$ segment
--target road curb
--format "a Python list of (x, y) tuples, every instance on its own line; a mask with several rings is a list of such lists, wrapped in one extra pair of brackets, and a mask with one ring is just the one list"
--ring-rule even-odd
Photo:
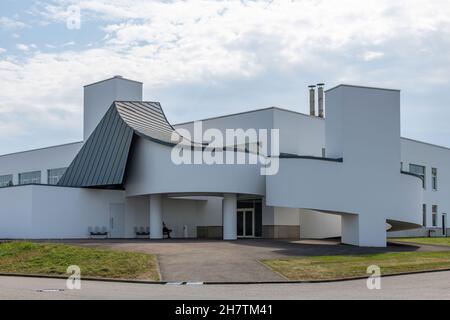
[[(367, 279), (370, 275), (362, 276), (345, 278), (322, 280), (296, 280), (274, 281), (227, 281), (229, 282), (221, 281), (205, 281), (201, 283), (204, 285), (234, 285), (277, 284), (318, 284), (322, 283), (345, 282), (355, 280), (360, 280)], [(174, 281), (150, 281), (144, 280), (122, 279), (102, 278), (86, 277), (82, 277), (82, 280), (87, 281), (112, 282), (120, 283), (141, 284), (146, 284), (165, 285), (175, 283)], [(0, 273), (0, 276), (11, 277), (20, 277), (67, 280), (68, 276), (30, 274), (8, 273)], [(408, 275), (443, 272), (450, 271), (450, 267), (445, 269), (429, 270), (408, 272), (382, 275), (381, 278), (388, 277), (392, 277)], [(181, 285), (188, 285), (191, 281), (177, 281)]]
[[(107, 278), (85, 277), (81, 277), (81, 280), (86, 281), (114, 282), (121, 283), (149, 284), (157, 284), (164, 285), (168, 283), (167, 281), (160, 281), (144, 280), (122, 279)], [(22, 277), (33, 278), (54, 279), (67, 280), (70, 275), (48, 275), (32, 274), (10, 273), (0, 273), (0, 276), (11, 277)]]
[(409, 245), (424, 246), (428, 246), (441, 248), (446, 249), (448, 249), (444, 251), (450, 251), (450, 247), (449, 245), (437, 244), (430, 244), (413, 242), (403, 241), (391, 241), (391, 243), (403, 245)]
[[(211, 285), (222, 285), (245, 284), (305, 284), (312, 283), (312, 284), (340, 282), (345, 282), (355, 280), (359, 280), (368, 279), (369, 275), (366, 276), (362, 276), (343, 278), (334, 279), (318, 280), (297, 280), (275, 281), (262, 281), (248, 282), (244, 281), (234, 282), (207, 281), (204, 282), (204, 284)], [(406, 272), (402, 273), (386, 274), (382, 274), (380, 278), (387, 277), (392, 277), (409, 275), (430, 273), (434, 273), (441, 272), (450, 271), (450, 267), (445, 269), (430, 270), (418, 271)]]

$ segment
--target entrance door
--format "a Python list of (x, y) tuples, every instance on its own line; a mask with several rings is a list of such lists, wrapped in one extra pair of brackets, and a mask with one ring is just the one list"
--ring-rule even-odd
[(240, 237), (254, 237), (255, 235), (255, 227), (254, 210), (255, 209), (252, 208), (248, 209), (238, 209), (237, 212), (237, 236)]
[(442, 232), (443, 236), (444, 236), (448, 235), (446, 233), (447, 224), (446, 226), (446, 222), (447, 218), (446, 220), (447, 215), (448, 214), (444, 213), (442, 215)]
[(124, 204), (120, 203), (116, 203), (118, 204), (110, 204), (110, 237), (113, 238), (124, 238), (124, 234), (125, 228), (124, 229), (125, 217), (125, 208)]

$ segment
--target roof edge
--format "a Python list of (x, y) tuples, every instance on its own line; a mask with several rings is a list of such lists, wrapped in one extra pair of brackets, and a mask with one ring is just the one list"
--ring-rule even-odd
[(82, 143), (84, 143), (84, 141), (75, 141), (77, 142), (72, 142), (56, 145), (49, 146), (36, 148), (32, 149), (14, 152), (11, 153), (1, 154), (0, 157), (10, 156), (23, 153), (39, 151), (49, 149), (67, 146)]
[(307, 117), (311, 118), (312, 119), (323, 120), (325, 119), (321, 118), (304, 113), (292, 110), (274, 106), (270, 106), (272, 107), (267, 107), (255, 109), (234, 113), (228, 114), (212, 117), (195, 120), (187, 121), (179, 123), (174, 124), (173, 126), (178, 126), (187, 124), (192, 123), (198, 121), (206, 121), (218, 119), (235, 116), (246, 114), (263, 111), (272, 110), (276, 110), (288, 112)]
[(123, 80), (137, 83), (142, 84), (143, 84), (143, 82), (129, 79), (125, 78), (121, 76), (114, 76), (112, 77), (98, 81), (82, 86), (85, 88), (90, 86), (99, 84), (103, 82), (109, 81), (115, 79)]
[(325, 90), (325, 92), (330, 92), (328, 91), (334, 90), (340, 87), (350, 87), (364, 89), (372, 89), (377, 90), (392, 91), (399, 92), (402, 90), (398, 89), (384, 88), (380, 87), (366, 86), (355, 85), (345, 84), (340, 84), (338, 85), (333, 87), (329, 89)]

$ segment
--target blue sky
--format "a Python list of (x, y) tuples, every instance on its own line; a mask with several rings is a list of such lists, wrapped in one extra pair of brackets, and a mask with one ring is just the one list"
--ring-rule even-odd
[[(450, 2), (442, 0), (372, 0), (365, 1), (353, 0), (194, 1), (102, 0), (1, 0), (0, 6), (0, 154), (82, 140), (82, 85), (118, 74), (144, 82), (144, 96), (145, 100), (160, 101), (170, 121), (174, 123), (263, 107), (276, 106), (304, 112), (308, 112), (307, 85), (323, 81), (329, 87), (342, 83), (402, 89), (402, 135), (408, 137), (450, 147)], [(73, 8), (80, 11), (80, 28), (68, 28), (67, 21), (72, 21)]]

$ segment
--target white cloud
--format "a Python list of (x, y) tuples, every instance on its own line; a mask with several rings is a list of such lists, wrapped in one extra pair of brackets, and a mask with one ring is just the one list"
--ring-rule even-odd
[(382, 52), (371, 51), (367, 51), (363, 53), (362, 57), (364, 61), (371, 61), (379, 59), (383, 57), (384, 55), (384, 53)]
[(21, 28), (25, 28), (27, 25), (24, 23), (18, 20), (14, 19), (8, 17), (0, 16), (0, 28), (16, 29)]
[[(450, 45), (450, 1), (400, 0), (394, 2), (386, 0), (354, 0), (328, 1), (314, 0), (292, 1), (191, 1), (57, 0), (43, 4), (43, 17), (47, 23), (54, 21), (66, 22), (68, 5), (78, 5), (81, 10), (81, 32), (91, 32), (83, 21), (92, 19), (105, 32), (94, 46), (80, 47), (70, 41), (60, 47), (62, 51), (49, 53), (31, 52), (21, 59), (0, 60), (0, 113), (12, 119), (19, 109), (23, 119), (18, 125), (29, 128), (39, 127), (41, 121), (54, 130), (68, 131), (72, 137), (80, 133), (82, 95), (81, 85), (117, 74), (143, 81), (150, 98), (165, 90), (181, 90), (180, 98), (169, 106), (180, 111), (189, 110), (189, 120), (209, 113), (227, 113), (246, 104), (250, 107), (275, 104), (289, 107), (302, 104), (300, 87), (315, 81), (325, 81), (331, 85), (340, 82), (389, 86), (415, 91), (419, 82), (425, 95), (438, 86), (449, 86), (450, 58), (447, 53)], [(384, 65), (364, 63), (364, 61), (382, 61)], [(182, 92), (182, 87), (198, 93)], [(187, 96), (196, 102), (187, 103)], [(223, 110), (211, 109), (219, 105)], [(172, 95), (167, 94), (164, 98), (171, 99)]]
[(25, 44), (17, 44), (16, 47), (18, 50), (25, 51), (29, 51), (29, 46)]
[(71, 41), (69, 42), (64, 43), (60, 46), (65, 47), (70, 46), (74, 46), (75, 44), (75, 42), (73, 41)]
[(0, 47), (0, 54), (6, 52), (6, 49)]

